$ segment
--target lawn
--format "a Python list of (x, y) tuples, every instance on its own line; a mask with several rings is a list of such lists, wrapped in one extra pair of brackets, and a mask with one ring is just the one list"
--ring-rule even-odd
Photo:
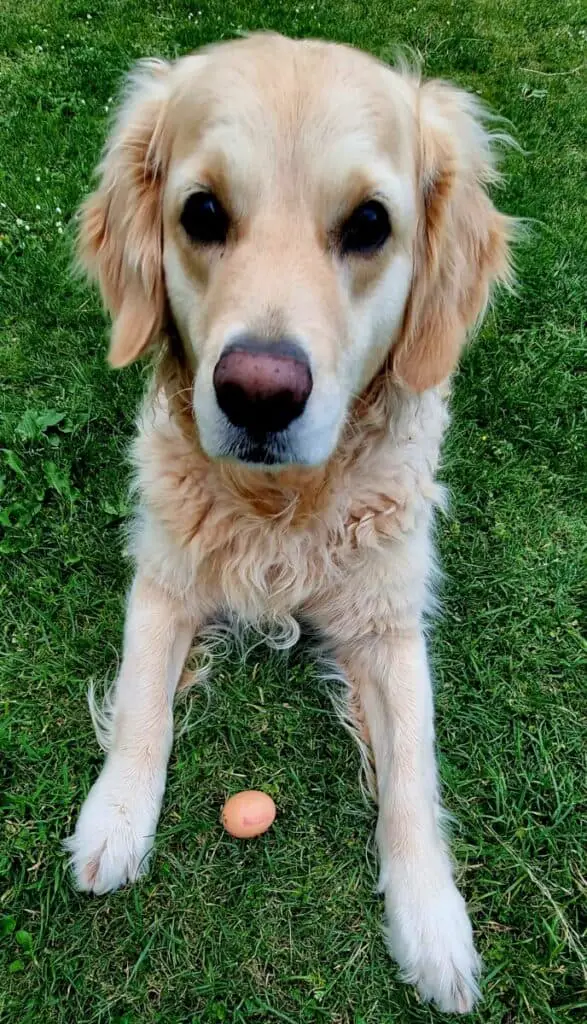
[[(478, 93), (511, 121), (524, 152), (509, 152), (500, 205), (531, 222), (518, 256), (519, 293), (500, 299), (463, 363), (454, 394), (455, 419), (441, 472), (454, 497), (438, 532), (446, 575), (443, 612), (433, 638), (442, 780), (447, 804), (456, 816), (454, 847), (485, 965), (479, 1023), (578, 1022), (587, 1012), (581, 914), (585, 909), (585, 649), (579, 631), (581, 582), (585, 564), (584, 448), (585, 254), (586, 24), (580, 0), (469, 0), (388, 0), (321, 2), (262, 0), (2, 0), (0, 35), (0, 655), (2, 811), (0, 857), (0, 1020), (22, 1024), (184, 1024), (255, 1021), (348, 1024), (441, 1021), (399, 982), (380, 935), (381, 904), (374, 894), (373, 811), (360, 797), (357, 752), (334, 718), (327, 695), (308, 659), (253, 652), (244, 665), (234, 652), (218, 663), (209, 703), (197, 692), (177, 710), (186, 727), (175, 745), (153, 869), (142, 885), (92, 900), (73, 891), (61, 845), (101, 763), (84, 696), (90, 680), (101, 686), (115, 672), (130, 568), (120, 557), (128, 508), (125, 454), (146, 368), (114, 373), (105, 366), (106, 327), (98, 298), (70, 275), (73, 213), (89, 187), (121, 76), (137, 57), (155, 54), (170, 57), (245, 29), (272, 28), (291, 34), (333, 37), (389, 57), (397, 41), (419, 49), (427, 74), (447, 76)], [(263, 840), (242, 844), (224, 834), (217, 820), (225, 795), (250, 786), (267, 790), (279, 804), (278, 822)]]

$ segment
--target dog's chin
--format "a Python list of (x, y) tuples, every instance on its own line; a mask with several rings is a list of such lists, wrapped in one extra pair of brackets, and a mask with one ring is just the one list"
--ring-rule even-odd
[(194, 407), (195, 419), (202, 451), (213, 461), (227, 461), (249, 467), (277, 471), (289, 468), (314, 469), (328, 463), (337, 445), (340, 431), (339, 423), (335, 421), (308, 425), (300, 418), (296, 420), (285, 430), (265, 433), (251, 431), (230, 423), (226, 417), (217, 415), (205, 416), (202, 410)]
[(204, 447), (208, 456), (214, 460), (234, 462), (253, 468), (277, 471), (282, 468), (307, 466), (311, 463), (302, 456), (293, 443), (288, 431), (259, 435), (251, 435), (247, 431), (231, 426), (226, 432), (220, 443)]
[(222, 458), (245, 464), (250, 467), (278, 470), (280, 467), (284, 467), (304, 464), (293, 450), (287, 438), (279, 434), (267, 435), (261, 438), (253, 437), (244, 434), (241, 438), (232, 441), (221, 454)]

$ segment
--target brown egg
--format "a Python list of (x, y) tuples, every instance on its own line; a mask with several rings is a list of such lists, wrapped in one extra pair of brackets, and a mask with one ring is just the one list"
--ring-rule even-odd
[(270, 796), (260, 791), (252, 790), (237, 793), (227, 800), (222, 811), (222, 822), (227, 832), (237, 838), (251, 838), (262, 834), (270, 827), (276, 816), (276, 805)]

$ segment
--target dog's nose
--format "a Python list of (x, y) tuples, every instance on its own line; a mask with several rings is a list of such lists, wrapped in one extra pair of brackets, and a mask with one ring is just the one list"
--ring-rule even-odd
[(244, 336), (226, 348), (215, 367), (213, 379), (218, 405), (235, 426), (245, 428), (252, 435), (262, 435), (283, 430), (302, 413), (312, 389), (312, 377), (308, 359), (301, 347), (290, 340), (267, 341)]

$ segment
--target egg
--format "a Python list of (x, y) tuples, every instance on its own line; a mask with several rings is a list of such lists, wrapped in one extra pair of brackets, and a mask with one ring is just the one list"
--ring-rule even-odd
[(252, 790), (239, 792), (228, 799), (223, 808), (221, 818), (224, 827), (229, 834), (237, 838), (252, 838), (262, 834), (272, 825), (276, 815), (276, 805), (270, 796), (260, 791)]

